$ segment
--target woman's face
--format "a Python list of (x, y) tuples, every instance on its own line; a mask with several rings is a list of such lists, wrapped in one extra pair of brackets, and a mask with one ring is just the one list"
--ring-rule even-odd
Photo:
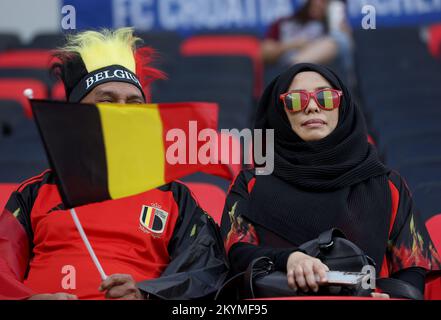
[[(327, 110), (320, 109), (317, 105), (316, 101), (311, 97), (307, 108), (301, 111), (291, 113), (285, 109), (292, 128), (297, 135), (304, 141), (316, 141), (324, 138), (330, 134), (336, 127), (338, 123), (339, 113), (339, 109)], [(311, 71), (307, 71), (296, 74), (288, 90), (305, 90), (312, 92), (318, 89), (328, 88), (332, 88), (331, 84), (321, 75), (319, 73)]]
[(328, 2), (328, 0), (310, 0), (309, 11), (309, 15), (311, 19), (318, 20), (322, 20), (325, 18), (327, 11), (326, 13)]

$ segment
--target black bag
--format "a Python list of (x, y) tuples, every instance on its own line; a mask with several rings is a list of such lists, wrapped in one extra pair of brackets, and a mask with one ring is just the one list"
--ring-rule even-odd
[[(261, 298), (291, 296), (318, 295), (355, 296), (370, 296), (372, 290), (362, 288), (361, 284), (355, 285), (329, 286), (321, 286), (317, 293), (304, 293), (292, 290), (288, 285), (285, 273), (274, 270), (274, 265), (270, 258), (263, 257), (253, 260), (247, 270), (231, 279), (222, 287), (230, 290), (220, 290), (217, 295), (217, 299), (222, 297), (226, 291), (232, 292), (231, 290), (232, 286), (239, 287), (238, 298)], [(307, 242), (303, 244), (299, 247), (299, 251), (319, 259), (333, 271), (356, 272), (361, 272), (363, 267), (367, 265), (371, 265), (375, 267), (375, 262), (368, 256), (356, 245), (347, 239), (341, 230), (334, 228), (320, 234), (318, 238)], [(388, 279), (377, 279), (376, 284), (384, 293), (388, 293), (391, 297), (413, 299), (423, 299), (422, 293), (417, 289), (406, 282), (396, 279), (386, 278)]]
[(243, 297), (250, 298), (263, 298), (278, 297), (301, 296), (370, 296), (372, 289), (363, 289), (360, 283), (353, 285), (336, 285), (320, 286), (318, 293), (310, 292), (305, 293), (300, 290), (296, 291), (292, 290), (288, 285), (286, 273), (273, 270), (273, 262), (267, 257), (262, 257), (253, 261), (247, 270), (244, 274), (244, 285), (241, 294)]
[[(375, 261), (364, 253), (360, 248), (346, 238), (343, 232), (337, 228), (333, 228), (320, 234), (318, 238), (307, 242), (300, 246), (299, 250), (311, 256), (319, 259), (331, 269), (329, 270), (352, 272), (361, 272), (364, 266), (369, 265), (376, 267)], [(387, 278), (376, 279), (376, 287), (380, 288), (383, 293), (387, 293), (392, 297), (419, 300), (424, 299), (422, 293), (416, 288), (410, 284), (399, 279)], [(354, 295), (367, 295), (368, 291), (361, 288), (352, 288)]]
[(336, 228), (334, 228), (320, 234), (318, 238), (307, 242), (303, 244), (299, 247), (299, 251), (303, 252), (308, 255), (319, 259), (328, 266), (330, 270), (350, 272), (361, 272), (363, 267), (367, 265), (371, 265), (375, 267), (375, 263), (373, 259), (368, 256), (356, 245), (352, 242), (348, 240), (342, 231)]
[[(244, 275), (244, 281), (245, 281), (243, 294), (251, 298), (256, 297), (295, 296), (315, 295), (320, 296), (370, 296), (372, 289), (362, 289), (361, 283), (354, 285), (338, 285), (320, 286), (318, 293), (303, 293), (300, 289), (296, 292), (291, 289), (288, 285), (286, 273), (277, 271), (274, 271), (273, 262), (268, 258), (264, 257), (255, 260), (250, 265)], [(349, 272), (361, 272), (363, 267), (367, 265), (371, 265), (375, 267), (375, 262), (368, 256), (357, 246), (353, 242), (349, 241), (341, 230), (334, 228), (324, 232), (317, 238), (307, 242), (299, 246), (298, 250), (308, 255), (319, 259), (331, 269), (329, 270)]]

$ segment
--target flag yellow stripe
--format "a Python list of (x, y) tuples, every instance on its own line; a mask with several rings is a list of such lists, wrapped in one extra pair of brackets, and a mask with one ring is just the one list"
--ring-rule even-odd
[(165, 184), (164, 177), (165, 164), (163, 136), (163, 128), (158, 105), (154, 104), (137, 106), (97, 104), (101, 120), (106, 156), (109, 193), (112, 199), (116, 199), (140, 193), (159, 186)]

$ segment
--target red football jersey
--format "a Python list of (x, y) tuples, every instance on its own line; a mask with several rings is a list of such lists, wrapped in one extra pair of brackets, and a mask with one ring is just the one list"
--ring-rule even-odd
[[(25, 298), (33, 294), (65, 292), (77, 295), (81, 299), (104, 299), (104, 293), (97, 290), (101, 282), (100, 276), (74, 224), (70, 212), (63, 207), (60, 195), (54, 181), (54, 175), (49, 171), (22, 184), (9, 200), (5, 210), (0, 216), (0, 237), (8, 240), (10, 246), (0, 245), (0, 251), (5, 259), (0, 259), (0, 283), (4, 287), (0, 291), (0, 297), (13, 298)], [(182, 220), (185, 211), (195, 211), (205, 215), (199, 207), (190, 205), (188, 198), (194, 201), (185, 186), (178, 182), (134, 196), (92, 204), (76, 208), (77, 213), (86, 234), (106, 274), (129, 274), (138, 282), (158, 278), (170, 263), (172, 250), (169, 246), (171, 240), (176, 236), (178, 221)], [(183, 227), (189, 228), (188, 236), (192, 236), (192, 225)]]

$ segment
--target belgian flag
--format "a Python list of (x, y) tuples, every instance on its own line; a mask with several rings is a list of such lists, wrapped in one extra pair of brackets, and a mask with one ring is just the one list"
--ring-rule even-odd
[[(167, 183), (184, 176), (205, 169), (206, 166), (195, 164), (180, 164), (170, 165), (165, 159), (167, 145), (165, 136), (169, 129), (180, 129), (189, 134), (189, 121), (197, 121), (197, 129), (217, 129), (218, 106), (213, 103), (179, 103), (132, 105), (100, 104), (95, 105), (36, 100), (31, 101), (33, 113), (51, 165), (57, 176), (59, 189), (65, 205), (70, 208), (111, 199), (116, 199), (141, 193)], [(216, 169), (206, 168), (212, 173), (216, 173)], [(222, 176), (227, 174), (221, 170), (217, 174)]]

